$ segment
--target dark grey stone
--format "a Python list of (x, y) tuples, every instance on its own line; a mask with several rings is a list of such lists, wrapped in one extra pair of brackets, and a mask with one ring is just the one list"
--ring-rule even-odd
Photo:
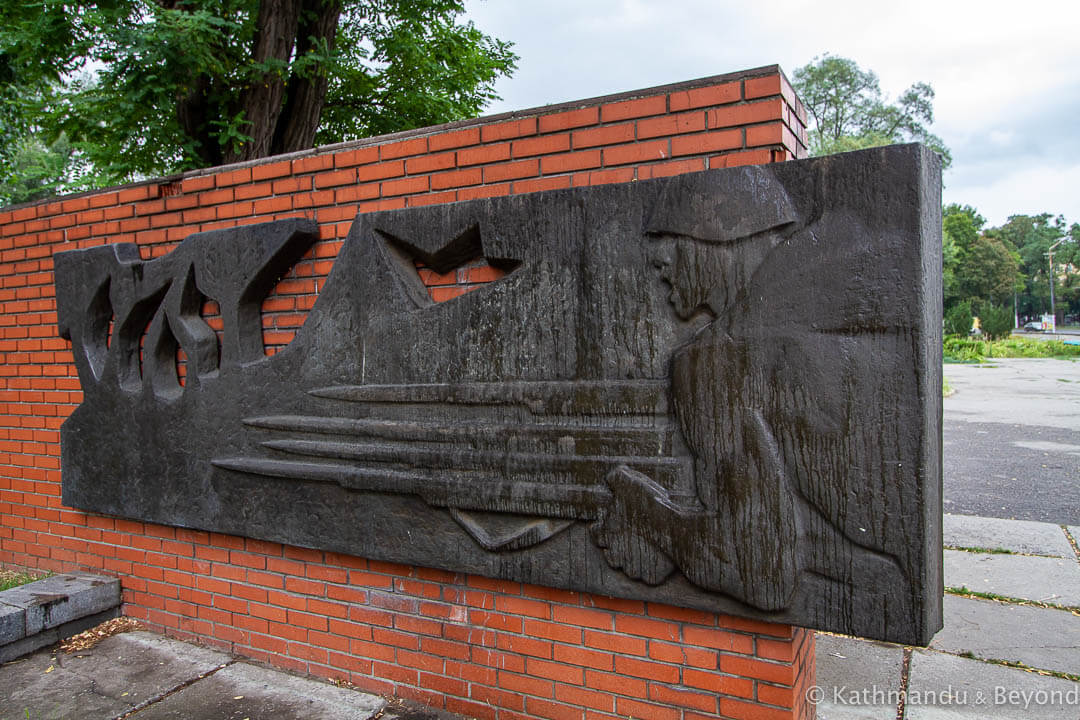
[(0, 663), (6, 663), (43, 648), (58, 643), (64, 639), (94, 627), (106, 621), (120, 616), (120, 608), (118, 606), (110, 609), (75, 619), (58, 626), (42, 630), (33, 635), (23, 637), (6, 644), (0, 645)]
[(0, 595), (0, 647), (12, 643), (25, 637), (25, 611), (23, 607), (6, 604)]
[(79, 632), (87, 626), (78, 622), (85, 618), (94, 617), (120, 607), (120, 582), (115, 578), (87, 574), (71, 573), (52, 576), (0, 592), (0, 663), (12, 659), (58, 639), (61, 631)]
[[(903, 642), (926, 643), (941, 624), (940, 168), (936, 155), (919, 146), (902, 146), (770, 166), (724, 170), (646, 181), (358, 215), (317, 303), (290, 346), (264, 358), (259, 333), (260, 301), (317, 235), (313, 222), (290, 221), (194, 235), (166, 257), (143, 263), (133, 246), (110, 246), (56, 256), (59, 330), (72, 341), (85, 399), (62, 427), (63, 502), (87, 510), (501, 578), (712, 610)], [(443, 274), (479, 257), (506, 276), (447, 303), (434, 304), (418, 275), (417, 262)], [(205, 298), (219, 302), (226, 326), (222, 346), (199, 312)], [(186, 385), (179, 383), (174, 360), (178, 346), (189, 358)]]

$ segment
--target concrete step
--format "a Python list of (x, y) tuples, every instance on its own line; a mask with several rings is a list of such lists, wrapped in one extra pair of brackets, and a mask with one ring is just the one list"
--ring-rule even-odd
[(121, 602), (120, 582), (117, 578), (80, 573), (69, 573), (49, 577), (0, 592), (0, 662), (7, 662), (118, 616)]

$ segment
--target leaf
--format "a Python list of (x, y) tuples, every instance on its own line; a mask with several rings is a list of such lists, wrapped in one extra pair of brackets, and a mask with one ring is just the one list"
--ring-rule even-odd
[[(116, 0), (100, 3), (62, 3), (52, 0), (0, 3), (0, 176), (0, 203), (25, 200), (27, 193), (47, 194), (87, 189), (222, 163), (236, 152), (255, 146), (251, 139), (276, 135), (288, 98), (282, 97), (279, 112), (257, 113), (247, 106), (253, 86), (268, 74), (281, 78), (286, 94), (302, 87), (307, 93), (296, 101), (313, 110), (305, 147), (460, 119), (478, 114), (495, 96), (494, 81), (513, 72), (517, 59), (508, 43), (486, 35), (461, 17), (465, 6), (460, 0), (343, 0), (339, 3), (281, 0), (278, 4), (307, 8), (291, 37), (291, 52), (257, 61), (252, 54), (263, 0), (185, 0), (181, 3)], [(24, 140), (46, 147), (63, 133), (74, 150), (56, 164), (57, 172), (26, 187), (16, 182), (15, 148)]]

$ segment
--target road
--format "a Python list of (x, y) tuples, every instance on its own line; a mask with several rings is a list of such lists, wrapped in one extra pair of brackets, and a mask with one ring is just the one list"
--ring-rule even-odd
[(944, 374), (956, 394), (944, 399), (944, 511), (949, 513), (1032, 520), (1080, 526), (1080, 361), (1045, 359), (990, 360), (982, 366), (945, 364)]

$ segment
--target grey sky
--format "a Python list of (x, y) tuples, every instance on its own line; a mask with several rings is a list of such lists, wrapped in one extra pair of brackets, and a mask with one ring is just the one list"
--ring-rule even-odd
[(1080, 3), (1073, 0), (1031, 0), (1005, 3), (998, 0), (912, 0), (890, 3), (843, 0), (763, 0), (755, 1), (705, 0), (466, 0), (467, 17), (488, 33), (513, 42), (521, 58), (515, 76), (498, 84), (503, 100), (487, 109), (490, 113), (527, 108), (779, 63), (788, 75), (823, 52), (848, 57), (876, 72), (890, 101), (916, 80), (931, 83), (936, 93), (934, 130), (953, 151), (954, 164), (945, 176), (944, 201), (974, 205), (992, 226), (1004, 223), (1010, 214), (1062, 213), (1070, 223), (1080, 221)]

